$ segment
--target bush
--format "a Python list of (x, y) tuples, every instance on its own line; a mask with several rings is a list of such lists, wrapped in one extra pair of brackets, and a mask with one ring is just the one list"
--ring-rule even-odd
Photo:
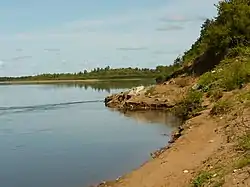
[(209, 72), (206, 73), (201, 76), (198, 82), (199, 85), (201, 86), (202, 90), (206, 92), (210, 90), (223, 89), (221, 90), (230, 91), (239, 88), (240, 88), (246, 83), (250, 82), (250, 58), (247, 57), (245, 58), (242, 57), (240, 58), (227, 59), (221, 62), (221, 64), (216, 67), (213, 71)]

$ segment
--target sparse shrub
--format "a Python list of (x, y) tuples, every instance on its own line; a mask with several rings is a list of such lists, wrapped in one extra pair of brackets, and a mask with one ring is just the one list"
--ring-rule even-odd
[(218, 115), (227, 114), (225, 113), (230, 112), (232, 106), (231, 102), (224, 100), (223, 101), (219, 101), (216, 103), (215, 104), (211, 110), (210, 113), (212, 115)]
[(241, 157), (236, 161), (235, 166), (236, 169), (240, 169), (245, 167), (246, 166), (250, 165), (250, 156), (248, 155), (249, 156), (245, 156)]
[(163, 83), (166, 79), (167, 78), (163, 75), (160, 75), (156, 77), (156, 83), (159, 84)]
[(207, 72), (201, 76), (198, 82), (199, 85), (201, 85), (203, 91), (206, 92), (212, 89), (214, 90), (217, 89), (222, 89), (226, 91), (230, 91), (235, 89), (240, 88), (246, 83), (250, 82), (250, 59), (248, 58), (235, 58), (231, 59), (227, 59), (221, 62), (221, 64), (216, 67), (213, 71), (209, 72)]
[(149, 87), (148, 87), (145, 93), (145, 95), (150, 96), (152, 96), (153, 95), (155, 90), (155, 86), (151, 86)]
[(237, 100), (242, 103), (247, 107), (250, 107), (250, 92), (243, 92), (245, 93), (241, 93), (241, 94), (237, 96)]
[(250, 134), (248, 131), (247, 133), (239, 138), (238, 142), (237, 149), (243, 152), (240, 157), (236, 161), (234, 165), (235, 168), (240, 169), (246, 166), (250, 165), (250, 153), (249, 155), (250, 149)]
[(220, 179), (220, 180), (215, 182), (212, 186), (213, 187), (222, 187), (225, 182), (225, 180), (224, 179)]
[(202, 97), (203, 95), (201, 92), (197, 91), (189, 91), (186, 97), (180, 102), (177, 105), (174, 109), (173, 113), (177, 116), (185, 120), (186, 119), (193, 116), (195, 114), (199, 111), (200, 111), (202, 107), (201, 105), (202, 101)]
[(214, 90), (209, 90), (207, 94), (208, 98), (209, 96), (212, 102), (217, 102), (221, 97), (222, 99), (223, 93), (221, 89), (216, 89)]
[(185, 87), (189, 85), (189, 80), (185, 78), (178, 78), (180, 79), (176, 79), (175, 82), (178, 86), (183, 87)]
[(188, 103), (201, 104), (202, 100), (202, 98), (203, 94), (201, 92), (197, 91), (189, 91), (186, 98), (185, 99), (185, 103)]
[(201, 173), (193, 180), (192, 185), (194, 187), (201, 187), (205, 185), (212, 177), (212, 174), (206, 171), (201, 171), (203, 172), (199, 172)]
[(211, 84), (213, 84), (218, 78), (216, 73), (208, 72), (207, 72), (201, 76), (198, 82), (198, 84), (202, 86), (202, 88), (211, 86)]
[(241, 150), (246, 151), (250, 151), (250, 133), (245, 134), (247, 135), (242, 136), (239, 140), (239, 146)]
[(235, 47), (229, 50), (227, 56), (229, 58), (233, 58), (239, 56), (249, 56), (250, 54), (250, 48), (248, 47), (242, 46), (239, 46)]
[(250, 66), (248, 62), (243, 62), (236, 59), (236, 61), (232, 63), (226, 65), (226, 67), (224, 67), (222, 72), (221, 73), (222, 75), (220, 81), (220, 87), (221, 87), (228, 91), (242, 87), (244, 83), (246, 83), (250, 81), (249, 77), (250, 75)]

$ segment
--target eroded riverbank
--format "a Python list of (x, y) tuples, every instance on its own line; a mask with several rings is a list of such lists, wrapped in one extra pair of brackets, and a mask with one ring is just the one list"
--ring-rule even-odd
[[(107, 182), (103, 182), (99, 187), (165, 187), (207, 186), (213, 186), (217, 185), (222, 186), (249, 186), (250, 180), (248, 162), (248, 157), (242, 156), (242, 153), (237, 151), (241, 146), (239, 141), (242, 137), (246, 139), (246, 144), (249, 145), (250, 139), (248, 139), (247, 131), (250, 127), (250, 114), (249, 101), (250, 85), (245, 85), (242, 89), (229, 92), (222, 92), (215, 102), (211, 96), (207, 94), (203, 95), (198, 106), (191, 110), (183, 111), (183, 106), (191, 106), (187, 96), (191, 90), (198, 91), (196, 79), (191, 77), (186, 77), (171, 80), (161, 85), (157, 85), (145, 88), (136, 88), (119, 94), (115, 94), (106, 98), (105, 102), (108, 107), (116, 108), (123, 111), (148, 110), (159, 110), (171, 111), (179, 113), (185, 113), (185, 119), (176, 137), (172, 140), (170, 145), (162, 149), (161, 154), (154, 157), (138, 169), (119, 178), (115, 181)], [(197, 103), (197, 98), (193, 98), (193, 102)], [(228, 101), (232, 102), (229, 106), (226, 102)], [(238, 99), (244, 96), (244, 100)]]

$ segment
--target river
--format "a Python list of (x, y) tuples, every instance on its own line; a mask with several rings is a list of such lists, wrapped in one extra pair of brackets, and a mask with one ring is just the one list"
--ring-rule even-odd
[[(147, 112), (127, 113), (125, 114), (105, 108), (103, 101), (104, 97), (111, 93), (117, 92), (125, 89), (126, 84), (122, 83), (122, 86), (116, 85), (111, 85), (99, 86), (95, 84), (91, 85), (65, 84), (15, 85), (4, 85), (0, 86), (0, 187), (84, 187), (106, 180), (113, 179), (138, 167), (150, 158), (150, 153), (157, 149), (166, 145), (170, 137), (161, 135), (164, 134), (170, 135), (176, 124), (176, 120), (161, 112)], [(131, 85), (136, 85), (139, 83), (134, 83)]]

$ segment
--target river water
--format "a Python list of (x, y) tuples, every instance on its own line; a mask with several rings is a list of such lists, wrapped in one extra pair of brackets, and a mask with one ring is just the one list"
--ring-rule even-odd
[(104, 97), (111, 93), (120, 91), (126, 88), (125, 83), (120, 87), (116, 85), (109, 86), (64, 84), (56, 85), (52, 84), (44, 85), (4, 85), (0, 86), (0, 187), (83, 187), (100, 182), (103, 180), (113, 179), (138, 167), (150, 158), (150, 153), (159, 148), (167, 144), (169, 137), (161, 134), (169, 135), (176, 126), (177, 121), (164, 113), (156, 112), (146, 112), (126, 113), (124, 114), (105, 108), (103, 101)]

